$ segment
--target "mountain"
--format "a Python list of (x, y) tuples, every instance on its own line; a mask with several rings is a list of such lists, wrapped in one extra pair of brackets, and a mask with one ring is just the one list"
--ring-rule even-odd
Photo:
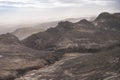
[[(28, 72), (28, 73), (21, 77), (16, 79), (17, 80), (31, 80), (29, 79), (36, 80), (119, 80), (120, 78), (120, 36), (119, 38), (120, 30), (120, 17), (119, 13), (112, 14), (108, 13), (104, 12), (106, 13), (101, 13), (95, 20), (91, 22), (84, 19), (76, 23), (72, 23), (67, 21), (65, 22), (59, 22), (57, 26), (55, 28), (51, 28), (44, 32), (38, 33), (31, 36), (24, 40), (23, 41), (24, 44), (30, 47), (40, 50), (45, 49), (49, 50), (53, 50), (64, 51), (64, 55), (62, 59), (58, 61), (54, 64), (44, 68), (33, 71)], [(48, 45), (52, 45), (51, 46), (47, 47)], [(98, 51), (96, 53), (96, 50), (100, 50)]]
[(51, 50), (67, 52), (87, 52), (91, 51), (94, 52), (99, 50), (108, 49), (115, 46), (116, 45), (120, 42), (120, 36), (119, 38), (120, 30), (120, 22), (119, 13), (112, 14), (105, 12), (103, 13), (102, 13), (93, 21), (89, 21), (85, 19), (79, 21), (75, 23), (74, 23), (67, 21), (63, 21), (59, 22), (57, 26), (53, 28), (50, 28), (43, 32), (41, 32), (34, 34), (31, 36), (23, 40), (22, 43), (28, 47), (33, 48), (39, 50)]
[(49, 28), (54, 27), (57, 25), (58, 21), (54, 21), (52, 22), (48, 22), (34, 25), (32, 27), (28, 26), (28, 27), (19, 28), (12, 32), (12, 34), (13, 34), (19, 38), (21, 40), (22, 40), (33, 34), (40, 32), (42, 32)]
[[(28, 37), (28, 36), (32, 36), (31, 35), (39, 32), (43, 32), (49, 28), (51, 28), (57, 26), (57, 25), (59, 21), (50, 21), (52, 22), (47, 22), (39, 24), (33, 25), (32, 26), (30, 25), (26, 26), (28, 25), (24, 26), (21, 27), (23, 28), (19, 28), (12, 32), (12, 34), (13, 34), (19, 38), (21, 40), (22, 40)], [(91, 20), (95, 17), (89, 17), (91, 18), (86, 17), (82, 17), (80, 18), (68, 18), (61, 21), (69, 21), (74, 23), (82, 19), (83, 18), (85, 18)], [(31, 27), (30, 28), (30, 26), (31, 26)]]
[(25, 28), (21, 28), (17, 29), (13, 32), (11, 33), (13, 34), (19, 38), (20, 40), (24, 39), (32, 34), (34, 34), (39, 32), (46, 31), (43, 29), (31, 28), (27, 27)]
[(13, 24), (6, 24), (8, 23), (4, 24), (6, 23), (1, 23), (0, 26), (0, 34), (4, 34), (13, 32), (14, 31), (19, 28), (26, 27), (32, 27), (36, 25), (36, 22), (35, 24), (33, 23), (28, 23), (30, 24), (25, 23)]
[(0, 34), (5, 34), (9, 32), (9, 33), (17, 29), (17, 27), (11, 28), (12, 27), (8, 27), (8, 25), (0, 25)]
[[(64, 21), (60, 21), (57, 25), (56, 27), (52, 27), (42, 32), (35, 33), (21, 41), (14, 35), (11, 33), (4, 34), (0, 35), (0, 80), (62, 80), (114, 80), (119, 80), (120, 78), (120, 46), (120, 36), (119, 38), (120, 30), (120, 13), (116, 13), (112, 14), (105, 12), (104, 12), (100, 14), (96, 18), (95, 20), (89, 21), (85, 19), (83, 19), (77, 22)], [(24, 34), (24, 30), (20, 31)], [(40, 26), (39, 24), (38, 27)]]
[(5, 34), (0, 35), (0, 80), (13, 80), (21, 75), (22, 75), (28, 71), (40, 68), (55, 62), (55, 61), (59, 59), (61, 54), (57, 55), (59, 54), (54, 54), (54, 52), (44, 51), (33, 50), (33, 49), (26, 47), (22, 44), (21, 43), (18, 39), (18, 38), (13, 35), (9, 33)]

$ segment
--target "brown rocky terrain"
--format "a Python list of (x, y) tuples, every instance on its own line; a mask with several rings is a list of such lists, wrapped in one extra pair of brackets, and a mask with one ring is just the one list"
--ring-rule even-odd
[(18, 39), (18, 38), (13, 35), (9, 33), (7, 34), (0, 35), (0, 80), (14, 80), (14, 78), (19, 77), (21, 75), (22, 75), (28, 71), (40, 68), (50, 64), (53, 63), (60, 58), (60, 55), (59, 57), (57, 53), (57, 57), (53, 52), (46, 51), (42, 51), (34, 50), (30, 48), (25, 47)]
[(65, 21), (59, 22), (57, 26), (53, 28), (50, 28), (43, 32), (40, 32), (29, 37), (21, 41), (18, 40), (18, 38), (11, 34), (6, 34), (0, 35), (0, 80), (119, 80), (120, 78), (120, 59), (120, 36), (119, 38), (120, 30), (120, 13), (111, 14), (109, 13), (104, 12), (99, 15), (94, 21), (89, 21), (85, 19), (81, 20), (78, 22), (74, 23), (67, 21)]
[(68, 57), (64, 58), (52, 65), (48, 67), (42, 68), (38, 70), (31, 71), (29, 72), (25, 75), (24, 76), (17, 79), (15, 80), (119, 80), (120, 78), (120, 47), (116, 47), (116, 48), (106, 51), (101, 52), (94, 54), (84, 54), (78, 53), (80, 54), (73, 57)]
[(55, 28), (51, 28), (45, 31), (46, 32), (41, 32), (33, 35), (27, 38), (22, 41), (23, 43), (24, 44), (29, 47), (32, 48), (39, 50), (51, 50), (67, 52), (84, 52), (82, 51), (87, 52), (92, 51), (94, 52), (103, 49), (108, 49), (111, 45), (111, 47), (119, 43), (120, 39), (120, 37), (118, 37), (120, 33), (120, 22), (119, 13), (113, 14), (108, 13), (104, 12), (105, 13), (101, 13), (95, 20), (91, 22), (84, 19), (78, 22), (74, 23), (66, 21), (64, 22), (59, 22), (57, 26)]
[(26, 46), (39, 50), (53, 50), (63, 52), (65, 53), (63, 58), (61, 60), (50, 66), (47, 66), (43, 68), (36, 70), (31, 71), (16, 80), (64, 80), (119, 80), (120, 78), (119, 72), (120, 68), (119, 69), (120, 63), (120, 59), (119, 61), (120, 55), (120, 39), (119, 35), (120, 31), (120, 21), (119, 13), (112, 14), (106, 13), (102, 13), (92, 22), (90, 22), (84, 19), (76, 23), (72, 23), (67, 21), (65, 22), (60, 22), (55, 28), (51, 28), (44, 32), (38, 33), (33, 35), (22, 41)]

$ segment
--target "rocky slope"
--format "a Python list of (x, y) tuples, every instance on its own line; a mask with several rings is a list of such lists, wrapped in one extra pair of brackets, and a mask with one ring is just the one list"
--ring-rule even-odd
[[(25, 75), (24, 76), (17, 79), (15, 80), (119, 80), (120, 78), (120, 47), (116, 47), (116, 48), (106, 51), (100, 52), (96, 54), (80, 54), (73, 57), (70, 57), (64, 58), (61, 60), (55, 63), (55, 64), (48, 67), (42, 68), (38, 70), (36, 70), (29, 72)], [(73, 54), (75, 54), (74, 52)]]
[(105, 13), (101, 13), (95, 20), (91, 22), (84, 19), (78, 22), (74, 23), (66, 21), (64, 22), (59, 22), (58, 25), (54, 28), (50, 28), (44, 32), (39, 32), (41, 33), (34, 34), (31, 36), (27, 38), (22, 41), (23, 43), (24, 44), (29, 47), (32, 48), (40, 50), (51, 50), (67, 52), (88, 52), (90, 51), (95, 52), (102, 49), (107, 49), (114, 46), (118, 44), (120, 40), (119, 33), (120, 35), (120, 20), (119, 13), (112, 14), (104, 12)]
[(13, 80), (21, 75), (22, 75), (28, 71), (35, 69), (36, 69), (46, 66), (44, 65), (48, 65), (52, 63), (53, 63), (61, 57), (57, 54), (52, 53), (54, 52), (42, 51), (40, 51), (34, 50), (30, 48), (26, 47), (22, 44), (21, 43), (18, 39), (18, 38), (13, 35), (9, 33), (1, 35), (0, 36), (0, 80)]

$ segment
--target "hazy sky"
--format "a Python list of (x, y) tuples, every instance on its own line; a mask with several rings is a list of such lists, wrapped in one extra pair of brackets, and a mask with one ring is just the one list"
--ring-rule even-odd
[(23, 22), (27, 23), (36, 22), (43, 22), (47, 21), (58, 20), (66, 18), (83, 17), (91, 15), (96, 15), (100, 13), (101, 12), (119, 12), (120, 10), (120, 0), (0, 0), (0, 24), (5, 23), (19, 23)]

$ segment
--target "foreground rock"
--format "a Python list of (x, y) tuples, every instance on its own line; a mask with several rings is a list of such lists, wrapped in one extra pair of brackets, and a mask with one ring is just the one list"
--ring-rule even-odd
[(52, 52), (44, 51), (40, 51), (34, 50), (30, 48), (28, 48), (21, 44), (21, 43), (14, 35), (7, 33), (9, 34), (6, 34), (0, 35), (0, 80), (14, 80), (14, 78), (16, 78), (22, 75), (28, 71), (36, 69), (38, 69), (45, 66), (45, 65), (49, 65), (49, 64), (53, 63), (61, 57), (57, 54), (57, 55)]
[(96, 54), (82, 54), (78, 56), (77, 54), (77, 56), (64, 58), (63, 59), (48, 67), (42, 68), (41, 69), (32, 71), (28, 73), (22, 77), (15, 80), (119, 80), (120, 78), (120, 47), (118, 47), (113, 49), (112, 49), (108, 51), (101, 52)]

